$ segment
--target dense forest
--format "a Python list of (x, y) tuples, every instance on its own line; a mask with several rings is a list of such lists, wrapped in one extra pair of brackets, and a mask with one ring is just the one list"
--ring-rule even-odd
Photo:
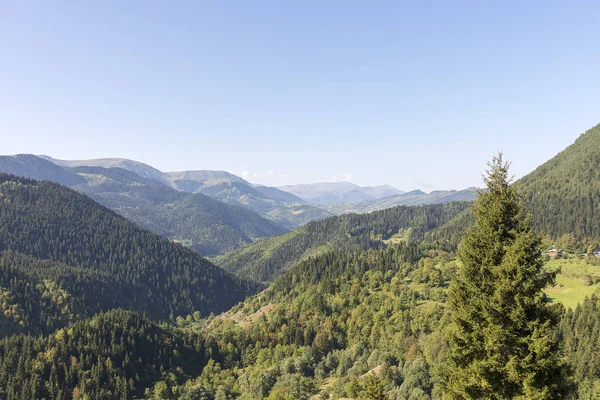
[(156, 381), (166, 380), (174, 384), (188, 377), (199, 375), (210, 358), (219, 359), (217, 346), (205, 342), (200, 336), (165, 326), (160, 326), (131, 312), (123, 310), (114, 310), (107, 313), (99, 314), (88, 320), (74, 323), (45, 337), (36, 337), (25, 335), (14, 335), (0, 340), (0, 391), (4, 399), (126, 399), (143, 397), (146, 388)]
[[(215, 259), (216, 264), (241, 276), (260, 281), (271, 280), (302, 259), (331, 250), (346, 251), (377, 248), (411, 239), (416, 240), (423, 239), (427, 233), (446, 224), (469, 207), (467, 202), (453, 202), (445, 204), (414, 207), (401, 206), (366, 214), (349, 214), (311, 222), (297, 230), (278, 237), (263, 240)], [(447, 235), (440, 235), (439, 240), (447, 240)]]
[(600, 169), (598, 163), (600, 159), (600, 124), (580, 136), (573, 144), (520, 180), (516, 184), (525, 198), (528, 206), (533, 215), (533, 225), (541, 232), (555, 238), (565, 235), (573, 235), (576, 239), (591, 238), (600, 238)]
[(574, 376), (579, 383), (580, 399), (600, 399), (600, 298), (594, 295), (575, 308), (567, 310), (559, 326), (559, 332), (563, 345), (564, 353), (573, 369)]
[(0, 178), (0, 246), (2, 265), (7, 272), (16, 274), (5, 289), (9, 291), (8, 297), (22, 295), (23, 283), (30, 279), (55, 282), (59, 290), (80, 292), (88, 308), (87, 314), (119, 307), (146, 312), (153, 318), (166, 319), (199, 311), (204, 315), (225, 310), (257, 290), (258, 285), (234, 277), (202, 258), (195, 252), (138, 227), (120, 216), (90, 199), (66, 187), (48, 182), (40, 182), (3, 174)]

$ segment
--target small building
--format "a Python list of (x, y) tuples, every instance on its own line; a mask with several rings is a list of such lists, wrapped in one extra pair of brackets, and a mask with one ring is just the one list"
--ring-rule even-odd
[(559, 255), (559, 251), (555, 249), (551, 249), (546, 253), (549, 257), (554, 258), (558, 256)]

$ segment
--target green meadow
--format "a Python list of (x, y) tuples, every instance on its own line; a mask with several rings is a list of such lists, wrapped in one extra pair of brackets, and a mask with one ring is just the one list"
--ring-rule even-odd
[(559, 274), (556, 279), (556, 286), (546, 289), (546, 293), (552, 301), (561, 302), (565, 307), (574, 308), (587, 297), (589, 297), (600, 289), (600, 285), (597, 283), (590, 284), (590, 278), (592, 282), (600, 281), (600, 265), (594, 265), (583, 258), (570, 258), (566, 259), (557, 259), (549, 260), (545, 267), (550, 271), (560, 270)]

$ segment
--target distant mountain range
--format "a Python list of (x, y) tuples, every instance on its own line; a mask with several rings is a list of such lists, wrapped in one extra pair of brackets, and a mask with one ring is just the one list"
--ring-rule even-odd
[(385, 197), (401, 194), (403, 192), (389, 185), (385, 185), (368, 187), (363, 187), (347, 182), (332, 182), (330, 183), (319, 183), (281, 186), (280, 189), (293, 194), (304, 200), (315, 204), (326, 205), (337, 203), (345, 203), (379, 199)]
[(476, 187), (462, 190), (440, 190), (427, 193), (417, 189), (409, 192), (403, 192), (389, 185), (371, 186), (363, 187), (347, 182), (334, 182), (332, 183), (320, 183), (282, 186), (278, 188), (293, 194), (305, 201), (315, 204), (333, 214), (338, 215), (349, 213), (360, 213), (376, 211), (400, 205), (416, 205), (439, 204), (454, 201), (474, 201), (477, 191)]
[(142, 162), (119, 158), (108, 158), (88, 160), (60, 160), (45, 156), (39, 156), (57, 165), (65, 167), (93, 166), (107, 168), (122, 168), (159, 183), (181, 191), (192, 193), (201, 193), (230, 204), (243, 205), (288, 229), (294, 229), (311, 220), (324, 218), (332, 214), (288, 193), (283, 192), (276, 188), (254, 185), (238, 176), (224, 171), (198, 170), (171, 172), (163, 172)]
[(438, 204), (447, 203), (453, 201), (471, 201), (475, 199), (477, 192), (477, 188), (469, 188), (462, 190), (439, 190), (428, 193), (418, 190), (372, 200), (363, 201), (351, 203), (342, 203), (330, 204), (322, 207), (330, 212), (337, 215), (354, 212), (371, 212), (401, 205), (417, 205)]

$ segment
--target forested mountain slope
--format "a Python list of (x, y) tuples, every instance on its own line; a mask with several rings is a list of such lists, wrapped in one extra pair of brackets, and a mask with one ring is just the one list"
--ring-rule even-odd
[(455, 202), (446, 204), (415, 207), (400, 206), (367, 214), (351, 214), (328, 218), (320, 221), (314, 221), (297, 230), (278, 237), (258, 241), (249, 246), (216, 258), (215, 262), (225, 269), (240, 275), (261, 281), (270, 280), (283, 272), (299, 261), (313, 255), (332, 250), (345, 251), (384, 247), (386, 243), (394, 243), (414, 239), (422, 239), (426, 233), (447, 223), (468, 207), (468, 203)]
[[(212, 256), (224, 253), (246, 245), (257, 239), (279, 235), (288, 230), (238, 203), (227, 204), (204, 195), (182, 192), (160, 183), (150, 166), (132, 164), (136, 170), (144, 172), (145, 177), (128, 169), (117, 167), (90, 166), (62, 167), (42, 158), (31, 155), (18, 155), (16, 156), (0, 156), (0, 172), (8, 172), (41, 180), (49, 180), (65, 184), (91, 197), (102, 204), (116, 211), (130, 220), (167, 238), (178, 241), (206, 256)], [(111, 165), (132, 166), (119, 159), (101, 159), (96, 162), (101, 165)], [(70, 163), (84, 163), (74, 161)]]
[(86, 179), (86, 184), (73, 187), (104, 205), (116, 211), (130, 220), (167, 238), (179, 241), (203, 255), (214, 256), (248, 245), (257, 239), (279, 235), (288, 231), (281, 226), (240, 205), (223, 203), (200, 193), (186, 193), (148, 181), (131, 172), (118, 168), (78, 167), (71, 170)]
[(600, 125), (597, 125), (580, 136), (573, 144), (520, 180), (516, 184), (525, 198), (529, 208), (533, 214), (533, 222), (538, 231), (557, 237), (566, 234), (571, 234), (579, 238), (591, 237), (600, 238)]
[[(4, 307), (12, 306), (17, 312), (14, 321), (32, 321), (32, 330), (40, 316), (23, 305), (36, 303), (27, 299), (32, 289), (28, 281), (51, 285), (62, 299), (73, 297), (72, 313), (88, 315), (118, 307), (145, 312), (153, 318), (165, 319), (198, 311), (203, 315), (227, 309), (258, 289), (257, 285), (234, 277), (202, 258), (195, 252), (139, 227), (76, 191), (54, 183), (36, 181), (0, 173), (0, 249), (5, 280), (10, 275), (10, 286), (6, 280), (0, 290), (5, 298)], [(53, 316), (49, 328), (60, 325), (62, 316)], [(56, 307), (50, 303), (44, 315), (53, 315)]]
[(80, 321), (45, 337), (34, 337), (26, 335), (11, 336), (0, 340), (0, 393), (4, 399), (122, 399), (141, 398), (145, 392), (145, 388), (152, 387), (155, 381), (168, 378), (171, 382), (199, 375), (210, 357), (220, 359), (216, 346), (208, 344), (201, 337), (165, 326), (159, 326), (145, 318), (124, 310), (114, 310), (107, 313), (95, 316), (90, 320)]
[[(446, 285), (456, 267), (444, 252), (432, 257), (425, 257), (424, 249), (411, 242), (379, 250), (340, 252), (334, 251), (300, 262), (281, 276), (264, 292), (249, 299), (229, 312), (216, 318), (207, 326), (198, 328), (201, 332), (220, 341), (231, 342), (235, 352), (226, 364), (213, 363), (202, 375), (176, 390), (184, 396), (201, 388), (214, 397), (218, 388), (231, 398), (250, 399), (308, 399), (319, 393), (321, 398), (392, 399), (429, 399), (436, 386), (431, 371), (443, 345), (438, 329), (443, 325), (443, 302), (446, 297)], [(381, 393), (381, 397), (370, 397), (372, 388)]]

